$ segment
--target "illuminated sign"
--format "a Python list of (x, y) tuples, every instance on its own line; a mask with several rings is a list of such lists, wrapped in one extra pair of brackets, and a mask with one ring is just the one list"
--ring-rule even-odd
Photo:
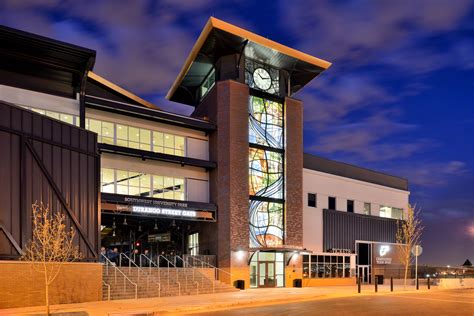
[(163, 208), (150, 207), (140, 206), (132, 206), (132, 213), (148, 214), (153, 215), (175, 216), (178, 217), (198, 217), (197, 213), (196, 211), (188, 210), (169, 209)]
[(386, 264), (390, 264), (392, 263), (392, 259), (391, 257), (387, 257), (387, 254), (389, 254), (391, 249), (389, 245), (383, 245), (385, 244), (377, 246), (379, 247), (378, 254), (380, 255), (376, 257), (375, 260), (377, 264), (386, 265)]
[(380, 249), (379, 252), (380, 256), (384, 256), (389, 252), (390, 248), (390, 246), (388, 245), (383, 245), (379, 247), (381, 248)]

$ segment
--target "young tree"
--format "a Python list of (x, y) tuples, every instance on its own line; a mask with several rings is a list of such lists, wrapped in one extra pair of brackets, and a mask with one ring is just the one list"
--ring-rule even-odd
[(23, 255), (21, 260), (30, 261), (35, 271), (44, 274), (45, 292), (45, 299), (47, 315), (50, 315), (49, 296), (49, 288), (60, 272), (62, 266), (65, 262), (77, 260), (81, 257), (78, 247), (73, 245), (73, 240), (75, 235), (75, 231), (72, 227), (68, 230), (65, 223), (65, 216), (58, 211), (53, 215), (48, 206), (35, 202), (32, 206), (32, 215), (33, 219), (32, 234), (32, 238), (29, 242)]
[(419, 218), (419, 210), (417, 210), (415, 206), (408, 205), (408, 210), (406, 214), (406, 218), (402, 221), (398, 221), (397, 226), (398, 226), (396, 235), (396, 239), (398, 251), (398, 256), (404, 267), (404, 288), (406, 288), (407, 278), (408, 274), (408, 270), (413, 258), (411, 251), (414, 245), (419, 245), (421, 238), (423, 227), (420, 219)]

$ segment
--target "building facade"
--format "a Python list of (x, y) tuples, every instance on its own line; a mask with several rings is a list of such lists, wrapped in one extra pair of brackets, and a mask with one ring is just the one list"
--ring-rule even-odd
[[(75, 201), (92, 200), (96, 207), (83, 208), (80, 219), (86, 219), (94, 245), (88, 256), (90, 260), (100, 260), (99, 247), (117, 250), (128, 255), (137, 252), (154, 261), (163, 254), (184, 261), (186, 257), (220, 268), (219, 278), (231, 284), (243, 280), (246, 288), (293, 286), (294, 279), (311, 278), (313, 263), (325, 265), (334, 260), (335, 271), (328, 276), (344, 278), (354, 276), (356, 266), (362, 265), (359, 243), (394, 242), (393, 224), (407, 206), (408, 193), (405, 180), (333, 162), (303, 154), (303, 103), (292, 96), (330, 66), (328, 62), (295, 50), (214, 18), (210, 17), (167, 95), (169, 100), (191, 106), (193, 115), (185, 116), (165, 111), (93, 72), (95, 51), (4, 27), (0, 28), (0, 37), (6, 45), (1, 57), (13, 62), (0, 64), (0, 99), (5, 105), (73, 128), (79, 137), (96, 137), (92, 155), (100, 160), (100, 168), (96, 167), (96, 181), (87, 189), (92, 191), (85, 198), (82, 190), (72, 190), (64, 199), (65, 206), (75, 212)], [(0, 240), (3, 249), (14, 240), (17, 251), (0, 252), (2, 259), (19, 257), (29, 237), (16, 238), (10, 217), (1, 212), (1, 217), (5, 233), (14, 237)], [(23, 218), (28, 211), (28, 203), (9, 207), (7, 212)], [(77, 162), (68, 166), (79, 179), (85, 169)], [(53, 164), (51, 174), (55, 174), (60, 166)], [(364, 221), (364, 228), (356, 225), (355, 221)], [(7, 158), (2, 154), (0, 163), (5, 163)]]
[[(379, 270), (385, 267), (388, 271), (399, 267), (395, 244), (398, 221), (403, 220), (409, 203), (408, 183), (406, 179), (315, 156), (304, 154), (303, 183), (304, 200), (303, 215), (304, 248), (312, 251), (311, 255), (304, 255), (304, 277), (310, 279), (351, 277), (356, 274), (361, 276), (364, 282), (371, 282), (374, 274), (374, 269), (378, 269), (378, 274), (389, 274)], [(375, 260), (383, 245), (383, 256), (391, 260)]]

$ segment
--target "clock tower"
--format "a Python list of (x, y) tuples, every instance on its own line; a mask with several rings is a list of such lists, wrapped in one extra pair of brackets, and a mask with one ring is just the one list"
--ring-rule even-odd
[(167, 96), (170, 100), (194, 106), (193, 116), (207, 119), (216, 125), (216, 130), (209, 135), (210, 160), (217, 162), (217, 168), (209, 171), (210, 187), (210, 200), (217, 205), (217, 223), (208, 223), (199, 227), (206, 253), (216, 255), (218, 268), (222, 269), (219, 276), (221, 280), (231, 283), (242, 279), (247, 287), (274, 287), (293, 286), (293, 279), (302, 279), (302, 262), (303, 210), (302, 175), (303, 169), (303, 104), (292, 95), (330, 66), (330, 63), (287, 47), (235, 26), (214, 18), (210, 18), (192, 50)]

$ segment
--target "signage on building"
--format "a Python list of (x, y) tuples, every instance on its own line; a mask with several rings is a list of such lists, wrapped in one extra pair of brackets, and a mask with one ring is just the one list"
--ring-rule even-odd
[(380, 244), (374, 247), (379, 249), (374, 249), (376, 254), (375, 258), (376, 264), (386, 265), (388, 264), (392, 264), (392, 249), (391, 245), (387, 244)]
[(177, 207), (186, 208), (188, 207), (188, 203), (184, 202), (172, 201), (159, 200), (153, 199), (146, 199), (134, 197), (124, 197), (124, 202), (132, 204), (134, 204), (151, 205), (159, 207)]
[(185, 210), (173, 209), (159, 208), (155, 207), (137, 206), (135, 206), (135, 205), (131, 207), (133, 213), (147, 214), (154, 215), (174, 216), (179, 217), (198, 217), (198, 211)]
[(152, 234), (148, 235), (148, 242), (167, 242), (171, 241), (171, 233), (169, 232), (165, 233), (157, 234)]

